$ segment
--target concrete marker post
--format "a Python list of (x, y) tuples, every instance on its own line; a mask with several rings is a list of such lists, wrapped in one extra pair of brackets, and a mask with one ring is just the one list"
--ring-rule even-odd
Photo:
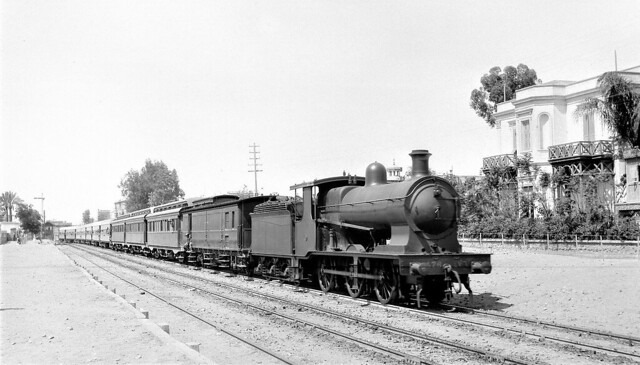
[(148, 310), (147, 310), (140, 308), (140, 312), (145, 316), (145, 319), (149, 319), (149, 314)]
[(199, 352), (199, 349), (200, 343), (193, 342), (184, 343), (186, 344), (186, 345), (197, 352)]
[(136, 302), (132, 301), (129, 302), (129, 303), (132, 307), (136, 308)]
[(169, 324), (163, 323), (159, 323), (158, 325), (162, 330), (168, 334), (170, 334)]

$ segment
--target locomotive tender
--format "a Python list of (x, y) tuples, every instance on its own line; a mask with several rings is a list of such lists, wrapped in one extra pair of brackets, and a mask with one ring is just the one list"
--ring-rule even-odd
[(386, 304), (399, 298), (416, 300), (419, 307), (422, 297), (434, 305), (451, 294), (454, 282), (458, 282), (458, 293), (463, 283), (470, 291), (468, 276), (475, 273), (491, 273), (490, 254), (464, 253), (457, 239), (457, 223), (460, 210), (459, 196), (447, 180), (429, 174), (428, 161), (431, 154), (426, 150), (413, 150), (410, 155), (412, 159), (412, 175), (402, 182), (387, 183), (385, 166), (376, 162), (368, 166), (364, 178), (353, 176), (332, 177), (292, 186), (294, 197), (261, 196), (244, 199), (231, 195), (223, 195), (197, 200), (183, 200), (127, 214), (112, 220), (61, 229), (61, 241), (88, 243), (163, 258), (176, 259), (199, 266), (227, 268), (237, 271), (294, 282), (316, 281), (323, 291), (344, 289), (353, 297), (374, 293), (380, 302)]

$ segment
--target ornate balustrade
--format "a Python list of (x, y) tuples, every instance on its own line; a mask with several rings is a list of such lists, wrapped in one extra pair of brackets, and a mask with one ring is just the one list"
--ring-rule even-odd
[(612, 157), (614, 152), (613, 147), (613, 142), (609, 140), (600, 140), (596, 141), (582, 141), (563, 144), (559, 145), (549, 146), (549, 161), (550, 163), (574, 160), (578, 160), (584, 158), (597, 158)]
[(505, 168), (509, 167), (516, 168), (516, 158), (514, 154), (504, 154), (483, 158), (483, 171), (487, 172), (493, 168)]

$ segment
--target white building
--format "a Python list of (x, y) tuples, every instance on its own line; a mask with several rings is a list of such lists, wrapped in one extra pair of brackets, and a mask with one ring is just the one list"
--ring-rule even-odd
[[(629, 179), (633, 173), (639, 179), (637, 168), (630, 174), (624, 160), (614, 160), (614, 148), (611, 138), (611, 134), (598, 115), (589, 115), (579, 118), (574, 117), (575, 109), (588, 98), (600, 96), (597, 80), (599, 75), (580, 81), (552, 81), (518, 90), (515, 99), (499, 104), (494, 115), (496, 119), (496, 141), (500, 154), (483, 158), (483, 171), (487, 172), (493, 167), (513, 167), (514, 175), (518, 175), (515, 168), (515, 156), (531, 155), (533, 164), (548, 173), (562, 171), (571, 175), (579, 175), (591, 173), (602, 173), (615, 175), (611, 182), (611, 193), (614, 188), (613, 184), (619, 182), (622, 175), (626, 173)], [(621, 71), (621, 75), (640, 86), (640, 66)], [(525, 177), (519, 176), (517, 180), (521, 188), (533, 185), (534, 177)], [(640, 189), (638, 189), (637, 200), (640, 204)], [(632, 198), (631, 194), (627, 194), (628, 199)]]

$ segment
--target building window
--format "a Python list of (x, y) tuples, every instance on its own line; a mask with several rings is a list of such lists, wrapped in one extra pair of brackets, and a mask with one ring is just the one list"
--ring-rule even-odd
[(550, 131), (549, 114), (542, 114), (539, 118), (539, 149), (546, 149), (550, 144)]
[(517, 150), (517, 135), (515, 125), (515, 121), (511, 121), (513, 122), (509, 122), (509, 129), (511, 134), (512, 140), (512, 151), (510, 152), (515, 153)]
[(593, 114), (590, 113), (583, 116), (583, 140), (588, 141), (594, 141), (595, 139), (595, 133), (594, 118)]
[(521, 143), (523, 152), (524, 151), (528, 151), (531, 149), (530, 142), (530, 125), (529, 120), (524, 120), (526, 121), (522, 121), (522, 134), (521, 132), (522, 139)]

